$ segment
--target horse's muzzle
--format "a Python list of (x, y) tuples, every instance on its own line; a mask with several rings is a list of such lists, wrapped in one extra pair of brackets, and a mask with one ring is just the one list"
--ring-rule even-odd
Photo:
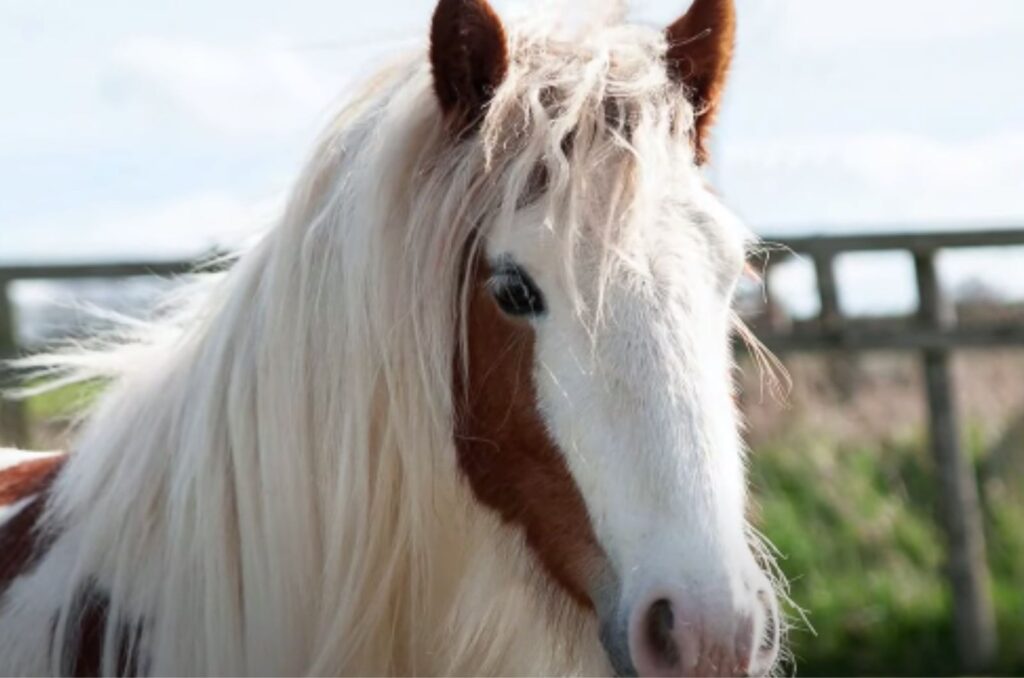
[(688, 600), (677, 591), (667, 588), (655, 589), (630, 609), (602, 622), (601, 639), (611, 664), (618, 676), (765, 676), (775, 664), (779, 653), (780, 625), (778, 607), (771, 589), (765, 581), (731, 611), (724, 613)]

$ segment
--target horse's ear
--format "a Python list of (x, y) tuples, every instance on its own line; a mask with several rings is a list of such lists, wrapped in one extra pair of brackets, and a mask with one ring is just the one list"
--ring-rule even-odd
[(734, 47), (736, 24), (734, 0), (694, 0), (689, 10), (666, 30), (668, 46), (666, 57), (670, 75), (686, 87), (688, 96), (696, 109), (694, 137), (695, 153), (699, 164), (707, 160), (707, 138), (721, 98)]
[(505, 33), (500, 20), (486, 0), (440, 0), (433, 15), (430, 43), (430, 55), (436, 96), (452, 130), (461, 135), (479, 124), (486, 106), (503, 79), (508, 67), (508, 53)]

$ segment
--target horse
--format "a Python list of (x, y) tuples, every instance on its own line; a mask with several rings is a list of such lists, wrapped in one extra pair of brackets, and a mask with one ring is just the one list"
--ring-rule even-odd
[(702, 172), (733, 49), (736, 17), (732, 0), (698, 0), (664, 31), (628, 23), (620, 16), (569, 33), (530, 19), (505, 24), (485, 0), (439, 0), (431, 20), (427, 49), (397, 59), (368, 79), (322, 134), (276, 224), (219, 270), (198, 273), (155, 314), (78, 344), (15, 363), (55, 386), (100, 380), (105, 386), (64, 453), (12, 464), (0, 476), (0, 674), (759, 675), (775, 670), (782, 643), (778, 579), (748, 514), (745, 454), (734, 397), (732, 339), (739, 325), (731, 300), (754, 237), (706, 184)]

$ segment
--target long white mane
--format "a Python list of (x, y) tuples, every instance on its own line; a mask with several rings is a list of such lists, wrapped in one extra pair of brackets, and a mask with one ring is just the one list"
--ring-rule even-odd
[[(423, 55), (379, 73), (337, 118), (311, 158), (278, 225), (223, 274), (207, 274), (178, 297), (174, 310), (155, 324), (132, 326), (98, 347), (33, 358), (23, 364), (48, 371), (57, 383), (102, 377), (112, 384), (78, 438), (49, 510), (62, 535), (39, 570), (11, 589), (8, 609), (35, 615), (26, 588), (48, 580), (60, 604), (57, 638), (76, 629), (74, 598), (87, 585), (109, 596), (104, 671), (115, 670), (119, 629), (138, 623), (149, 672), (225, 674), (448, 673), (593, 673), (606, 670), (593, 622), (548, 585), (514, 533), (474, 502), (456, 472), (452, 434), (452, 378), (465, 262), (491, 227), (509, 220), (540, 165), (545, 169), (549, 225), (563, 235), (568, 257), (584, 239), (628, 264), (625, 224), (642, 223), (647, 187), (694, 179), (672, 174), (692, 126), (693, 111), (666, 76), (663, 37), (655, 30), (617, 26), (596, 28), (570, 45), (532, 31), (511, 34), (511, 64), (478, 141), (454, 145), (440, 118)], [(612, 198), (617, 232), (587, 233), (587, 169), (612, 163), (621, 168), (620, 194)], [(13, 657), (24, 640), (9, 614), (0, 619), (0, 656)], [(23, 666), (4, 667), (18, 672), (38, 670), (26, 656)], [(61, 642), (56, 642), (50, 659), (59, 670)]]

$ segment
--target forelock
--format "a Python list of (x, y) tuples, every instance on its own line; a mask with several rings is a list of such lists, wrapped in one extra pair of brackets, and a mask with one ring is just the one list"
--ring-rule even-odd
[(510, 32), (510, 68), (489, 106), (480, 135), (497, 213), (495, 221), (508, 223), (524, 203), (532, 202), (542, 192), (546, 198), (543, 218), (565, 247), (565, 274), (571, 289), (575, 283), (572, 263), (585, 245), (598, 257), (600, 269), (609, 272), (618, 264), (629, 264), (629, 243), (637, 230), (655, 219), (673, 218), (671, 212), (686, 209), (676, 198), (697, 173), (690, 136), (694, 125), (694, 111), (679, 84), (671, 79), (665, 64), (666, 41), (661, 31), (630, 25), (599, 26), (571, 39), (528, 25)]

